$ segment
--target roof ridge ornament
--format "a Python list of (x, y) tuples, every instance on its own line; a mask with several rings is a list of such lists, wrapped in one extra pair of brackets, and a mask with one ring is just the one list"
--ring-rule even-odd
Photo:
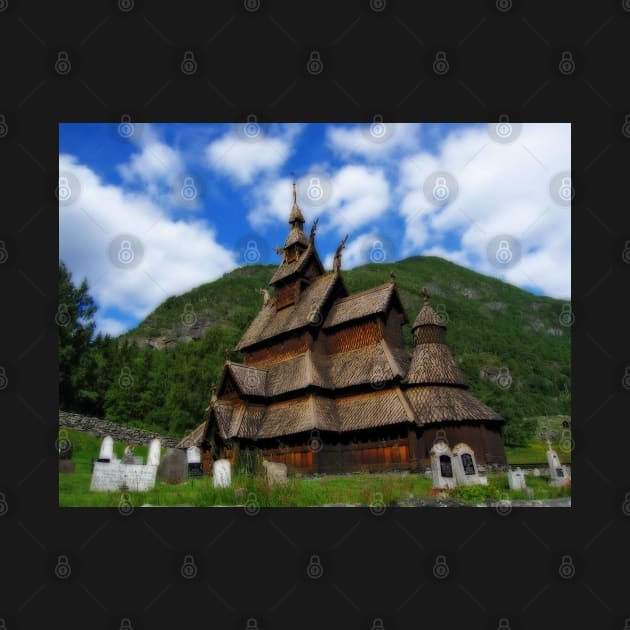
[(344, 248), (349, 235), (347, 233), (344, 239), (340, 243), (335, 252), (333, 262), (333, 271), (338, 272), (340, 271), (341, 263), (341, 253)]
[(313, 242), (314, 240), (315, 235), (319, 218), (316, 218), (313, 223), (310, 231), (309, 238), (310, 242)]
[(429, 304), (430, 296), (426, 287), (422, 287), (421, 294), (423, 297), (423, 302), (425, 305)]

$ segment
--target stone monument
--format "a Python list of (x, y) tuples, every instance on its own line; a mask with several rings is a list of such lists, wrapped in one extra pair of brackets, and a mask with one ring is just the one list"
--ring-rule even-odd
[(104, 463), (109, 463), (115, 460), (113, 449), (113, 438), (110, 436), (106, 436), (103, 440), (100, 449), (99, 455), (97, 461)]
[(474, 451), (466, 443), (459, 443), (452, 449), (452, 465), (457, 484), (466, 485), (487, 485), (487, 477), (479, 475), (475, 460)]
[(547, 440), (548, 448), (546, 455), (549, 468), (550, 479), (549, 484), (552, 486), (564, 486), (569, 484), (571, 479), (570, 474), (566, 466), (561, 465), (557, 452), (551, 448), (551, 442)]
[(230, 461), (226, 459), (215, 460), (213, 464), (213, 487), (229, 487), (231, 484), (231, 468)]
[(147, 465), (152, 465), (159, 466), (160, 462), (161, 443), (159, 438), (155, 438), (150, 442), (149, 449), (147, 459)]
[(437, 441), (430, 450), (431, 468), (434, 489), (444, 489), (456, 487), (456, 480), (453, 474), (452, 461), (452, 453), (446, 442), (442, 441)]
[(507, 473), (508, 484), (510, 489), (515, 490), (523, 490), (527, 489), (525, 474), (520, 467), (515, 470), (509, 469)]
[(158, 480), (170, 484), (177, 484), (185, 482), (187, 478), (187, 465), (186, 454), (183, 450), (175, 448), (168, 448), (158, 467)]
[(198, 447), (193, 445), (186, 450), (187, 463), (188, 467), (188, 477), (201, 477), (203, 474), (201, 459), (201, 451)]
[(123, 461), (116, 459), (113, 454), (113, 440), (109, 435), (103, 439), (98, 460), (94, 462), (90, 487), (90, 491), (144, 491), (152, 489), (155, 484), (158, 465), (145, 465), (135, 463), (129, 448)]

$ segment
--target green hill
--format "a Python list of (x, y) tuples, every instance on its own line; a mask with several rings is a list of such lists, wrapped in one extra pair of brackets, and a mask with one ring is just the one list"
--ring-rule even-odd
[[(447, 317), (448, 341), (468, 378), (472, 391), (509, 420), (506, 430), (507, 443), (520, 444), (535, 432), (536, 422), (523, 420), (531, 416), (570, 413), (570, 329), (560, 324), (563, 301), (532, 294), (496, 279), (488, 277), (437, 257), (414, 257), (395, 263), (365, 265), (342, 273), (350, 292), (360, 291), (388, 281), (390, 271), (396, 272), (396, 282), (410, 321), (414, 320), (422, 304), (420, 288), (427, 285), (433, 306)], [(118, 378), (112, 377), (103, 403), (106, 419), (122, 422), (138, 420), (161, 430), (184, 433), (199, 423), (209, 402), (211, 383), (217, 381), (225, 358), (239, 360), (240, 355), (232, 350), (263, 303), (256, 289), (267, 287), (275, 266), (254, 265), (237, 269), (212, 282), (200, 286), (184, 294), (168, 298), (137, 327), (119, 338), (107, 357)], [(405, 346), (412, 348), (410, 325), (404, 327)], [(134, 383), (128, 386), (129, 375)]]

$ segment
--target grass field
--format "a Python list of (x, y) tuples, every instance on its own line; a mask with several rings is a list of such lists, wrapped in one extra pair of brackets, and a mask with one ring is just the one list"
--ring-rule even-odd
[[(191, 479), (182, 484), (172, 485), (158, 482), (152, 491), (127, 494), (89, 491), (92, 460), (98, 457), (101, 440), (85, 433), (68, 430), (68, 436), (73, 446), (73, 458), (76, 468), (76, 473), (59, 475), (59, 506), (64, 507), (114, 507), (129, 506), (138, 507), (146, 503), (158, 506), (185, 504), (197, 506), (223, 506), (244, 505), (253, 509), (265, 507), (304, 507), (338, 503), (382, 506), (393, 505), (396, 501), (429, 497), (432, 484), (431, 479), (422, 474), (363, 474), (301, 478), (291, 477), (286, 487), (269, 487), (263, 478), (248, 476), (233, 476), (231, 488), (213, 488), (211, 477)], [(471, 502), (527, 498), (523, 492), (509, 491), (505, 474), (490, 475), (488, 486), (459, 487), (451, 492), (451, 496)], [(568, 496), (571, 488), (549, 488), (546, 477), (528, 477), (527, 482), (534, 492), (534, 498), (539, 499)], [(146, 462), (147, 447), (139, 446), (134, 449), (134, 454), (143, 456)], [(122, 456), (124, 444), (116, 443), (113, 450), (118, 457)], [(244, 488), (241, 498), (234, 491), (238, 488)], [(524, 462), (530, 453), (522, 453)]]

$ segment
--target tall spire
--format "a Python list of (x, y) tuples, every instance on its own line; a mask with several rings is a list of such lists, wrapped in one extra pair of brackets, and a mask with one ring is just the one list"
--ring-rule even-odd
[(295, 178), (293, 178), (292, 185), (293, 203), (288, 222), (292, 225), (292, 228), (296, 228), (302, 230), (305, 220), (301, 210), (297, 202), (297, 195)]

